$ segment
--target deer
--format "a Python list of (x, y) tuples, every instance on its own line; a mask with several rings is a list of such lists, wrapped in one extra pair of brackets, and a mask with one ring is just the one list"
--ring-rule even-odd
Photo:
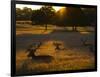
[[(34, 46), (34, 48), (38, 48), (43, 44), (40, 42)], [(31, 51), (31, 50), (33, 46), (33, 44), (31, 44), (27, 50), (26, 51), (26, 52)]]
[(92, 42), (88, 42), (87, 39), (81, 39), (81, 40), (83, 44), (83, 45), (88, 47), (90, 51), (94, 51), (94, 44)]
[(36, 56), (35, 53), (39, 47), (40, 47), (42, 43), (40, 43), (36, 46), (38, 47), (32, 48), (30, 48), (28, 49), (29, 53), (27, 56), (31, 58), (33, 61), (40, 62), (48, 62), (48, 63), (52, 61), (54, 59), (53, 56), (49, 55), (40, 55)]
[(54, 41), (53, 45), (55, 46), (55, 50), (64, 50), (66, 48), (61, 48), (61, 45), (63, 44), (59, 43), (55, 43)]

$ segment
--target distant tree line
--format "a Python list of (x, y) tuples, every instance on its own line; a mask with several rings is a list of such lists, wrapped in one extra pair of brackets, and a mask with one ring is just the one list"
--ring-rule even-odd
[(44, 25), (46, 30), (47, 30), (47, 24), (51, 24), (59, 26), (72, 26), (74, 31), (75, 29), (76, 31), (76, 27), (79, 26), (90, 26), (94, 25), (92, 26), (96, 25), (96, 18), (97, 20), (96, 15), (97, 13), (95, 8), (88, 8), (72, 7), (66, 7), (61, 9), (56, 12), (54, 8), (51, 6), (42, 6), (41, 8), (36, 10), (32, 10), (31, 8), (24, 7), (23, 9), (17, 8), (16, 9), (16, 20), (31, 20), (33, 25), (36, 24)]
[(33, 11), (31, 21), (32, 19), (33, 24), (40, 24), (44, 25), (46, 30), (47, 30), (47, 24), (53, 24), (54, 21), (56, 21), (54, 18), (56, 12), (55, 11), (51, 6), (44, 6), (42, 7), (38, 10)]
[(31, 20), (32, 14), (32, 9), (30, 8), (24, 7), (23, 9), (17, 8), (16, 9), (16, 20)]

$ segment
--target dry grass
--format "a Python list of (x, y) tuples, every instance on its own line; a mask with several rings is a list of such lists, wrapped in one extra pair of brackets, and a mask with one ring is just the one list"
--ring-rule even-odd
[[(66, 70), (64, 71), (71, 70), (76, 70), (89, 69), (93, 69), (95, 65), (94, 64), (94, 58), (91, 54), (91, 56), (87, 56), (82, 54), (76, 56), (74, 52), (72, 55), (74, 56), (67, 56), (69, 55), (63, 56), (62, 57), (62, 58), (57, 58), (57, 56), (53, 56), (55, 57), (54, 61), (53, 59), (52, 62), (48, 63), (40, 62), (42, 63), (35, 62), (29, 59), (23, 60), (23, 61), (22, 65), (19, 66), (18, 64), (17, 69), (17, 73), (20, 74), (20, 73), (24, 74), (25, 72), (28, 73), (34, 73), (32, 74), (42, 72), (58, 71), (62, 71)], [(22, 62), (21, 60), (20, 64)], [(18, 61), (17, 62), (19, 65)], [(61, 57), (61, 55), (59, 56)]]
[[(19, 57), (17, 54), (17, 62), (16, 60), (17, 65), (16, 68), (17, 66), (17, 71), (19, 74), (22, 73), (26, 73), (24, 72), (29, 73), (34, 73), (32, 74), (42, 72), (58, 71), (74, 70), (89, 69), (93, 69), (95, 65), (94, 65), (95, 63), (93, 62), (95, 62), (93, 53), (92, 53), (88, 51), (82, 51), (82, 49), (78, 51), (74, 50), (69, 50), (55, 51), (53, 46), (50, 47), (51, 44), (51, 40), (50, 42), (46, 42), (48, 43), (46, 44), (36, 51), (38, 52), (34, 53), (37, 55), (42, 55), (46, 54), (44, 55), (48, 54), (53, 56), (55, 58), (51, 61), (53, 62), (47, 63), (43, 62), (45, 61), (41, 62), (33, 61), (27, 57), (27, 54), (23, 52), (19, 54)], [(46, 49), (46, 47), (48, 48), (49, 46), (50, 48), (51, 49)]]
[[(81, 34), (79, 34), (79, 37), (75, 36), (78, 34), (74, 35), (75, 33), (73, 34), (76, 38), (73, 38), (71, 34), (71, 38), (69, 35), (71, 33), (67, 33), (66, 31), (66, 39), (64, 37), (65, 37), (65, 35), (58, 37), (57, 35), (57, 38), (63, 38), (65, 39), (65, 40), (62, 39), (57, 42), (60, 42), (62, 44), (62, 48), (66, 48), (63, 50), (55, 50), (55, 46), (53, 44), (55, 41), (55, 39), (50, 40), (48, 41), (44, 41), (42, 46), (37, 50), (35, 54), (38, 55), (50, 55), (54, 57), (54, 58), (51, 62), (47, 63), (43, 61), (43, 62), (34, 61), (26, 56), (28, 55), (26, 54), (29, 54), (24, 51), (26, 51), (26, 47), (27, 47), (28, 47), (28, 43), (25, 42), (29, 40), (29, 39), (24, 40), (24, 39), (20, 41), (18, 39), (17, 42), (17, 46), (20, 45), (23, 47), (23, 48), (24, 49), (19, 49), (19, 47), (17, 47), (16, 56), (16, 68), (17, 74), (32, 74), (42, 72), (59, 71), (75, 70), (88, 69), (93, 69), (95, 65), (95, 57), (93, 52), (89, 51), (89, 49), (83, 46), (81, 46), (80, 41), (77, 41), (80, 39), (76, 39), (78, 38), (81, 36)], [(44, 27), (38, 27), (38, 28), (34, 26), (35, 27), (32, 27), (28, 25), (27, 24), (24, 28), (19, 26), (17, 26), (16, 36), (20, 35), (18, 34), (22, 35), (27, 33), (32, 34), (49, 34), (53, 31), (52, 27), (47, 27), (50, 28), (50, 29), (45, 32), (44, 31)], [(30, 43), (32, 42), (30, 39)], [(75, 39), (77, 42), (76, 44)], [(65, 46), (66, 41), (67, 43)], [(27, 46), (25, 47), (22, 46), (26, 46), (25, 45)], [(54, 35), (53, 37), (55, 38)], [(35, 38), (30, 38), (33, 39)]]

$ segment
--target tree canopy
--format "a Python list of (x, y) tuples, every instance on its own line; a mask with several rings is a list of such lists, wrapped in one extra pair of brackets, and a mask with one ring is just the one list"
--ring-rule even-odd
[(33, 11), (32, 16), (32, 21), (37, 23), (44, 24), (50, 24), (52, 21), (53, 17), (55, 13), (55, 10), (50, 6), (44, 6), (42, 7), (38, 10)]
[(97, 10), (94, 8), (83, 8), (84, 13), (86, 14), (87, 20), (88, 25), (96, 25), (97, 21)]
[(33, 11), (32, 15), (32, 19), (33, 23), (38, 24), (44, 24), (47, 30), (47, 24), (51, 24), (53, 21), (53, 17), (55, 13), (55, 10), (51, 7), (53, 6), (44, 6), (42, 7), (38, 10)]
[(30, 8), (24, 7), (23, 9), (17, 8), (16, 9), (16, 20), (31, 20), (32, 13), (32, 9)]
[(97, 20), (96, 16), (96, 12), (97, 12), (95, 8), (88, 8), (72, 7), (66, 7), (61, 9), (56, 12), (54, 8), (51, 6), (43, 5), (45, 6), (43, 6), (39, 9), (35, 10), (31, 10), (33, 9), (26, 7), (22, 8), (24, 9), (16, 8), (16, 20), (30, 20), (34, 23), (32, 24), (40, 24), (45, 25), (45, 26), (47, 30), (47, 24), (54, 24), (60, 26), (71, 26), (75, 27), (80, 26), (87, 26), (91, 25), (96, 24), (96, 18)]
[[(57, 18), (59, 19), (58, 22), (60, 23), (57, 23), (61, 25), (65, 25), (68, 26), (66, 25), (71, 26), (79, 26), (86, 25), (85, 19), (86, 21), (86, 16), (82, 10), (80, 9), (82, 8), (74, 7), (65, 7), (67, 8), (60, 9), (57, 13)], [(60, 15), (60, 13), (61, 13), (61, 14)], [(63, 14), (62, 15), (62, 13), (63, 13)]]

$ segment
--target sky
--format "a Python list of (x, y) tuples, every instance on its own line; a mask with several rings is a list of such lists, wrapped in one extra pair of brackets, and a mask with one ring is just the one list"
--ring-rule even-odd
[[(41, 5), (30, 5), (20, 4), (16, 4), (16, 8), (20, 8), (23, 9), (23, 7), (27, 7), (33, 9), (31, 10), (39, 9), (43, 6)], [(57, 6), (53, 6), (53, 8), (57, 11), (62, 8), (63, 8), (65, 7)]]

